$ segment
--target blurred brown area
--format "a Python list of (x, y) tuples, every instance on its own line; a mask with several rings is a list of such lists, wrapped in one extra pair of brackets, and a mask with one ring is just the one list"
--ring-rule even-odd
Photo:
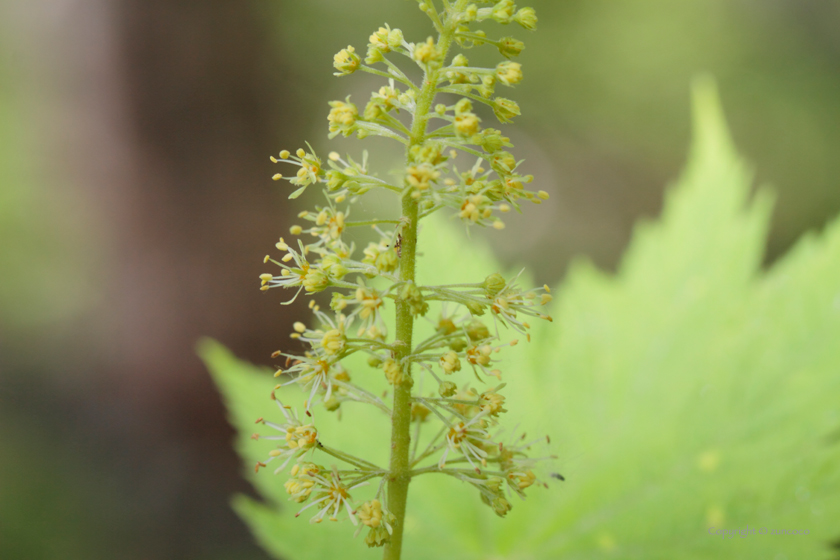
[[(42, 344), (26, 343), (27, 353), (2, 353), (21, 362), (2, 367), (35, 369), (5, 380), (2, 396), (5, 421), (19, 424), (34, 416), (36, 431), (49, 435), (43, 446), (54, 451), (38, 453), (67, 485), (86, 478), (90, 494), (71, 515), (90, 517), (98, 542), (95, 553), (41, 549), (22, 538), (32, 520), (24, 516), (2, 520), (0, 549), (19, 558), (169, 558), (264, 557), (227, 504), (232, 493), (248, 491), (230, 443), (231, 436), (218, 395), (193, 349), (200, 336), (216, 336), (243, 356), (265, 363), (287, 329), (288, 308), (273, 307), (257, 288), (262, 255), (283, 228), (285, 216), (276, 194), (266, 186), (267, 161), (283, 134), (281, 106), (284, 66), (280, 54), (270, 44), (270, 27), (260, 20), (260, 10), (225, 2), (128, 1), (67, 3), (63, 6), (40, 5), (43, 14), (57, 17), (39, 29), (45, 72), (58, 72), (64, 97), (55, 110), (73, 123), (72, 130), (57, 130), (62, 145), (51, 147), (73, 175), (85, 205), (94, 205), (102, 253), (95, 305), (77, 319), (84, 324), (40, 333)], [(64, 380), (41, 375), (37, 370), (60, 364)]]
[[(0, 158), (1, 203), (20, 205), (16, 211), (0, 207), (4, 253), (19, 245), (26, 256), (0, 270), (9, 298), (0, 300), (0, 559), (184, 559), (265, 558), (227, 504), (234, 492), (247, 492), (219, 397), (193, 350), (200, 336), (216, 337), (240, 356), (262, 364), (285, 340), (300, 306), (281, 307), (278, 294), (257, 291), (261, 260), (297, 213), (274, 182), (268, 155), (310, 141), (324, 151), (326, 101), (351, 93), (360, 105), (374, 81), (364, 77), (336, 80), (331, 74), (331, 55), (351, 41), (359, 50), (370, 32), (387, 20), (422, 38), (429, 30), (411, 2), (387, 0), (242, 2), (169, 0), (23, 0), (0, 6), (0, 111), (0, 116), (23, 119), (7, 141), (0, 136), (10, 169), (27, 159), (23, 172), (6, 175)], [(526, 81), (509, 96), (519, 100), (525, 114), (518, 125), (507, 129), (530, 171), (552, 195), (539, 220), (513, 219), (493, 243), (505, 262), (534, 266), (541, 281), (557, 282), (571, 258), (585, 254), (602, 266), (614, 268), (638, 218), (656, 216), (665, 184), (679, 173), (687, 148), (689, 79), (702, 70), (717, 75), (738, 145), (780, 195), (768, 258), (778, 256), (805, 231), (819, 227), (840, 209), (840, 161), (833, 155), (840, 146), (840, 10), (835, 0), (698, 0), (613, 3), (609, 0), (535, 0), (542, 31), (526, 38)], [(374, 161), (385, 172), (391, 163)]]

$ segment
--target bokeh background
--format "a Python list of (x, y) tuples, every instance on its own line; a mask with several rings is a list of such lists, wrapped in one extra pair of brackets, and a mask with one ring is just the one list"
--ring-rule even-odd
[[(234, 492), (246, 492), (219, 397), (193, 351), (199, 336), (215, 336), (243, 357), (261, 363), (284, 344), (296, 310), (257, 290), (262, 258), (298, 210), (269, 177), (276, 172), (267, 155), (308, 141), (325, 152), (327, 101), (351, 93), (361, 103), (376, 81), (368, 76), (332, 77), (331, 55), (349, 43), (362, 50), (370, 32), (386, 21), (420, 40), (430, 32), (410, 0), (204, 0), (10, 0), (0, 3), (0, 559), (264, 559), (227, 503)], [(689, 87), (692, 76), (707, 71), (717, 78), (736, 142), (755, 167), (758, 182), (771, 183), (778, 197), (766, 259), (771, 262), (807, 230), (818, 229), (840, 209), (840, 4), (835, 0), (532, 0), (540, 15), (540, 31), (526, 38), (525, 81), (513, 94), (525, 113), (509, 133), (530, 170), (553, 196), (534, 219), (515, 218), (493, 240), (500, 259), (529, 265), (542, 281), (557, 282), (572, 256), (584, 254), (606, 269), (616, 265), (636, 220), (658, 214), (663, 190), (683, 165), (689, 138)], [(382, 160), (383, 172), (397, 164)]]

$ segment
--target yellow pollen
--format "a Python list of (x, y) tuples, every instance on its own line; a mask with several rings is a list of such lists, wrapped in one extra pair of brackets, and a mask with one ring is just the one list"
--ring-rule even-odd
[(278, 174), (273, 175), (272, 179), (276, 181), (280, 180), (284, 177), (282, 175), (278, 173)]
[(290, 152), (287, 150), (282, 150), (279, 154), (280, 158), (286, 160), (284, 159), (288, 159), (290, 155)]

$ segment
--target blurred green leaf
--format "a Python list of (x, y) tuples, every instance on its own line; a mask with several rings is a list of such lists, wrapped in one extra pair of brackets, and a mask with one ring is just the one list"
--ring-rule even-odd
[[(535, 326), (532, 345), (519, 344), (504, 365), (510, 416), (534, 435), (549, 433), (559, 458), (553, 466), (568, 479), (543, 490), (536, 489), (503, 520), (496, 518), (467, 487), (446, 477), (424, 476), (411, 484), (405, 558), (516, 559), (581, 558), (824, 558), (840, 531), (840, 406), (837, 398), (840, 380), (840, 221), (818, 236), (808, 237), (766, 273), (759, 269), (772, 205), (766, 191), (750, 196), (751, 174), (734, 152), (712, 83), (700, 80), (695, 89), (695, 137), (688, 168), (667, 199), (661, 221), (639, 226), (618, 275), (604, 274), (585, 262), (576, 263), (555, 300), (554, 323)], [(376, 557), (360, 542), (350, 543), (348, 524), (310, 525), (283, 507), (282, 481), (264, 472), (249, 476), (268, 503), (238, 497), (236, 507), (268, 551), (291, 560)], [(201, 350), (228, 404), (232, 423), (240, 430), (236, 446), (248, 463), (265, 456), (267, 443), (248, 439), (256, 415), (273, 413), (267, 395), (272, 382), (270, 373), (238, 361), (217, 344), (206, 342)], [(456, 282), (496, 271), (488, 249), (460, 241), (462, 236), (439, 222), (421, 232), (425, 255), (418, 270), (437, 281)], [(350, 450), (384, 463), (387, 426), (372, 410), (345, 411), (353, 423), (319, 412), (317, 420), (322, 435)], [(809, 531), (809, 535), (748, 535), (724, 538), (715, 531), (747, 528)]]

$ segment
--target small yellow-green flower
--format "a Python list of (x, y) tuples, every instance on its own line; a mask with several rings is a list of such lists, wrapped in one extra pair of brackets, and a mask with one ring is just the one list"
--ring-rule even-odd
[(413, 54), (413, 59), (422, 64), (427, 64), (439, 60), (441, 57), (441, 52), (436, 45), (433, 38), (429, 37), (426, 42), (414, 45)]
[(498, 47), (499, 50), (502, 55), (508, 58), (519, 56), (525, 47), (524, 43), (512, 37), (506, 37), (499, 40)]
[(340, 133), (346, 136), (353, 132), (355, 123), (359, 116), (357, 107), (353, 103), (349, 103), (349, 98), (344, 101), (333, 101), (329, 102), (331, 109), (328, 116), (329, 126), (330, 133)]
[(401, 46), (403, 42), (403, 32), (399, 29), (395, 29), (391, 30), (387, 23), (386, 26), (380, 28), (369, 37), (369, 45), (374, 48), (379, 49), (381, 52), (386, 53)]
[(491, 17), (498, 22), (504, 24), (510, 23), (513, 19), (516, 7), (514, 1), (515, 0), (500, 0), (493, 8)]
[(454, 126), (456, 133), (459, 137), (465, 138), (469, 138), (476, 134), (480, 131), (480, 119), (474, 113), (464, 113), (455, 117)]
[(453, 351), (449, 351), (442, 356), (439, 361), (442, 368), (446, 374), (450, 375), (461, 370), (461, 363), (458, 354)]
[(321, 343), (321, 345), (327, 355), (333, 355), (338, 354), (344, 350), (345, 346), (345, 338), (343, 333), (338, 329), (329, 329), (323, 336)]
[(521, 68), (521, 64), (509, 61), (505, 61), (497, 65), (495, 74), (497, 79), (503, 84), (508, 86), (512, 86), (521, 82), (523, 78), (523, 74)]
[(353, 74), (359, 67), (361, 62), (359, 56), (355, 53), (355, 49), (351, 46), (348, 47), (338, 52), (334, 57), (334, 67), (339, 71), (334, 74), (338, 76)]
[(528, 30), (535, 30), (537, 25), (538, 18), (534, 9), (529, 7), (527, 7), (518, 11), (512, 19)]
[(504, 98), (498, 97), (493, 100), (493, 104), (492, 106), (494, 113), (501, 123), (507, 123), (521, 114), (518, 104), (514, 101)]

